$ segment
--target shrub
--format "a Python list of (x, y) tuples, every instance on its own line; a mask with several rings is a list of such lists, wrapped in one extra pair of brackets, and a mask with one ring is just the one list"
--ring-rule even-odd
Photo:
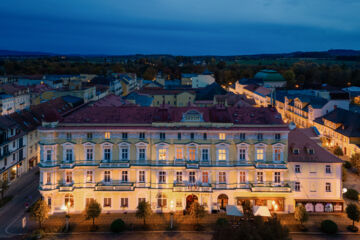
[(334, 149), (334, 154), (338, 156), (343, 156), (343, 152), (341, 148), (338, 146)]
[(336, 223), (331, 220), (325, 220), (321, 222), (321, 230), (325, 233), (329, 234), (333, 234), (337, 233), (338, 229), (338, 227)]
[(350, 161), (345, 161), (343, 164), (344, 168), (349, 169), (353, 166), (352, 165)]
[(125, 222), (121, 219), (117, 219), (113, 221), (110, 227), (110, 229), (112, 232), (117, 233), (124, 231), (126, 228)]
[(225, 218), (218, 218), (216, 222), (216, 226), (219, 227), (223, 227), (229, 225), (229, 223), (227, 219)]
[(346, 193), (344, 193), (344, 196), (349, 199), (352, 200), (358, 201), (359, 199), (359, 194), (356, 190), (352, 189), (348, 189)]

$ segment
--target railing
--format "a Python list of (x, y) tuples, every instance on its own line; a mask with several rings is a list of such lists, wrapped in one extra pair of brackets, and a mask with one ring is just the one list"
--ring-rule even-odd
[(282, 169), (286, 169), (286, 162), (282, 161), (236, 161), (197, 161), (175, 160), (112, 160), (108, 161), (102, 160), (75, 160), (71, 161), (41, 161), (38, 166), (45, 168), (49, 167), (72, 168), (76, 166), (98, 166), (101, 168), (128, 168), (132, 166), (170, 166), (174, 167), (178, 166), (182, 166), (190, 169), (202, 167), (229, 167), (254, 166), (257, 168)]
[(173, 191), (176, 192), (212, 192), (212, 185), (210, 184), (205, 183), (195, 184), (176, 183), (175, 183), (173, 185)]
[(110, 182), (98, 182), (95, 186), (95, 190), (98, 191), (130, 191), (134, 190), (134, 183), (132, 182), (114, 181), (114, 180)]
[(250, 187), (252, 192), (291, 192), (291, 189), (290, 182), (282, 182), (278, 183), (272, 182), (265, 182), (261, 183), (250, 183)]

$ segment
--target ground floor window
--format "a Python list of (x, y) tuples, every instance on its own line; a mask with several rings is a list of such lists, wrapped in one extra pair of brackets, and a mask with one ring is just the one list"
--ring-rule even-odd
[(158, 208), (166, 208), (167, 206), (167, 199), (165, 194), (159, 194), (157, 198), (157, 204)]
[(86, 198), (85, 201), (85, 205), (88, 206), (93, 200), (94, 202), (94, 198)]
[(128, 198), (121, 198), (121, 208), (127, 208), (128, 206)]
[(138, 198), (138, 204), (140, 204), (142, 202), (146, 202), (146, 198)]
[(65, 195), (65, 199), (64, 203), (65, 201), (65, 206), (68, 207), (73, 207), (74, 205), (74, 198), (72, 194), (67, 194)]
[(342, 212), (343, 210), (343, 203), (341, 202), (325, 202), (307, 201), (297, 201), (296, 204), (302, 204), (304, 205), (307, 212)]
[(104, 198), (103, 208), (104, 207), (111, 207), (111, 198)]

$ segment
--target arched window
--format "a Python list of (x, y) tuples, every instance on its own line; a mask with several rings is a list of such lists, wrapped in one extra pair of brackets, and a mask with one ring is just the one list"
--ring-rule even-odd
[(166, 208), (167, 206), (167, 198), (165, 194), (159, 193), (157, 197), (158, 208)]
[(65, 197), (65, 206), (68, 207), (73, 207), (74, 205), (74, 198), (72, 194), (66, 194)]

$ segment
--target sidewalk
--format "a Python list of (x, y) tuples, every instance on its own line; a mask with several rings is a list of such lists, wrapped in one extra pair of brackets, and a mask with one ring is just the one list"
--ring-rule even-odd
[[(340, 232), (348, 233), (346, 227), (353, 223), (347, 218), (345, 213), (338, 213), (336, 214), (310, 214), (309, 220), (305, 225), (308, 229), (308, 233), (312, 234), (321, 232), (320, 226), (322, 221), (328, 219), (337, 223), (339, 231)], [(134, 213), (123, 214), (121, 213), (114, 213), (110, 214), (103, 214), (95, 220), (95, 224), (99, 227), (98, 232), (109, 232), (110, 226), (115, 219), (120, 218), (126, 223), (130, 230), (142, 230), (143, 220), (136, 218)], [(153, 214), (147, 221), (147, 230), (158, 231), (163, 231), (168, 230), (170, 222), (170, 214)], [(80, 214), (72, 214), (70, 218), (70, 227), (72, 232), (88, 232), (91, 224), (91, 220), (85, 220), (84, 216)], [(174, 217), (174, 226), (177, 231), (194, 231), (194, 220), (189, 215), (175, 214)], [(45, 224), (47, 232), (61, 232), (65, 224), (65, 214), (57, 214), (50, 217)], [(298, 228), (299, 224), (294, 218), (293, 214), (282, 214), (277, 216), (282, 223), (288, 227), (290, 232), (296, 233), (300, 232)], [(198, 221), (205, 227), (204, 231), (212, 231), (214, 228), (216, 220), (221, 217), (232, 219), (224, 214), (211, 214)], [(357, 222), (356, 224), (360, 229), (360, 225)]]

